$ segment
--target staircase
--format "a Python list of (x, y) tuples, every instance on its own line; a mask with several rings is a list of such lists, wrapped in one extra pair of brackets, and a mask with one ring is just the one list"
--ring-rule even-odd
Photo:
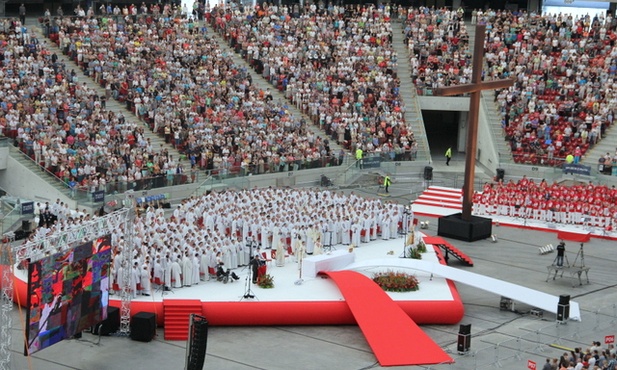
[(411, 73), (410, 55), (407, 46), (404, 42), (404, 22), (392, 21), (392, 47), (397, 55), (397, 75), (400, 81), (400, 85), (399, 94), (402, 100), (404, 108), (404, 114), (405, 121), (414, 133), (414, 136), (418, 144), (418, 147), (416, 160), (432, 162), (431, 157), (430, 149), (424, 123), (421, 109), (415, 86), (410, 77)]
[(504, 131), (502, 124), (502, 116), (499, 111), (497, 105), (494, 101), (494, 96), (495, 92), (492, 90), (484, 90), (481, 94), (481, 108), (484, 113), (499, 156), (500, 163), (513, 163), (513, 160), (511, 148), (505, 138)]
[(430, 186), (413, 202), (414, 206), (421, 205), (430, 207), (447, 208), (453, 209), (458, 211), (462, 211), (462, 190), (458, 189), (436, 186)]
[(24, 153), (18, 148), (10, 144), (9, 149), (9, 156), (26, 168), (34, 175), (39, 177), (59, 192), (66, 195), (67, 199), (62, 199), (62, 201), (68, 201), (70, 190), (66, 183), (47, 170), (42, 166), (38, 164), (31, 158)]
[(189, 322), (189, 318), (190, 314), (195, 314), (202, 315), (202, 302), (198, 300), (189, 300), (170, 299), (166, 300), (163, 300), (164, 316), (164, 340), (188, 340)]
[(614, 156), (615, 154), (617, 139), (617, 131), (613, 128), (617, 123), (613, 123), (605, 132), (606, 135), (599, 142), (586, 152), (581, 161), (585, 163), (584, 164), (592, 167), (592, 169), (597, 169), (597, 164), (600, 157), (604, 156), (607, 152)]
[(460, 260), (463, 265), (468, 266), (473, 266), (473, 262), (471, 258), (454, 246), (442, 238), (438, 237), (425, 236), (423, 239), (424, 243), (428, 245), (429, 244), (441, 248), (445, 253), (444, 259), (447, 265), (449, 254)]
[(269, 89), (274, 100), (278, 102), (283, 102), (286, 109), (298, 120), (303, 119), (310, 124), (306, 124), (305, 128), (323, 141), (328, 140), (332, 155), (336, 155), (343, 148), (335, 141), (330, 138), (316, 125), (312, 124), (313, 120), (299, 109), (290, 101), (286, 97), (283, 92), (280, 91), (271, 84), (259, 74), (257, 74), (249, 64), (229, 46), (228, 42), (217, 32), (208, 32), (208, 36), (217, 41), (220, 49), (226, 52), (237, 66), (244, 66), (252, 78), (252, 83), (257, 89), (264, 90)]

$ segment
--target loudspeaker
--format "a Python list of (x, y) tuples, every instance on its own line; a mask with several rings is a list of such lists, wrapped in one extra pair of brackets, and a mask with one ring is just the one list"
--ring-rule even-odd
[(22, 230), (25, 232), (30, 232), (31, 230), (31, 221), (29, 220), (22, 220)]
[(459, 333), (458, 335), (457, 346), (457, 351), (459, 354), (463, 354), (469, 351), (471, 338), (470, 334), (463, 334)]
[(188, 356), (186, 360), (186, 370), (202, 370), (204, 365), (207, 345), (208, 329), (209, 323), (205, 320), (193, 320), (191, 327), (191, 331), (189, 334)]
[(459, 326), (459, 334), (468, 335), (471, 333), (471, 324), (467, 324), (467, 325), (462, 324), (460, 325)]
[(570, 295), (560, 295), (558, 304), (563, 305), (568, 305), (570, 301)]
[(107, 318), (91, 328), (91, 333), (95, 335), (107, 336), (118, 331), (120, 327), (120, 316), (119, 309), (116, 307), (108, 306), (108, 311)]
[(569, 318), (569, 304), (558, 304), (557, 317), (557, 321), (562, 322), (566, 322)]
[(150, 342), (154, 337), (156, 333), (156, 318), (154, 313), (144, 312), (140, 312), (131, 317), (130, 328), (130, 335), (131, 339), (138, 341), (146, 342)]
[(497, 181), (502, 180), (503, 182), (505, 175), (505, 170), (501, 168), (498, 168), (496, 171), (496, 177)]
[(424, 174), (423, 176), (424, 180), (431, 181), (432, 181), (433, 177), (433, 167), (427, 166), (425, 166), (424, 169)]

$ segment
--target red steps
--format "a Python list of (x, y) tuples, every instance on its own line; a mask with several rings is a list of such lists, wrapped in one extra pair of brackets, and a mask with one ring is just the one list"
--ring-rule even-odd
[(202, 315), (202, 302), (199, 300), (167, 299), (163, 300), (164, 316), (164, 340), (188, 340), (189, 320), (190, 314), (195, 314)]
[(414, 204), (444, 208), (449, 208), (458, 210), (462, 210), (462, 190), (458, 189), (436, 186), (429, 186), (414, 202)]
[[(463, 263), (468, 266), (473, 266), (473, 260), (463, 252), (442, 238), (438, 237), (427, 236), (423, 238), (424, 243), (440, 247), (441, 248), (446, 251), (446, 256), (450, 254), (457, 258)], [(447, 258), (446, 263), (447, 265)]]

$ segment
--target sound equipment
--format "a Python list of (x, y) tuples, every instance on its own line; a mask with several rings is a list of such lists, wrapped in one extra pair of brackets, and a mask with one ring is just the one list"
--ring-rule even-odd
[(568, 295), (560, 295), (559, 297), (559, 301), (557, 311), (557, 321), (562, 323), (566, 322), (569, 318), (569, 312), (570, 304), (569, 306), (570, 296)]
[(154, 313), (144, 312), (140, 312), (131, 317), (130, 328), (130, 336), (132, 340), (144, 342), (149, 342), (155, 337), (156, 333), (156, 317)]
[(464, 334), (466, 335), (471, 333), (471, 324), (467, 324), (467, 325), (462, 324), (460, 325), (459, 326), (459, 334)]
[(463, 325), (462, 323), (459, 327), (459, 330), (457, 342), (457, 352), (462, 355), (467, 353), (469, 350), (471, 342), (471, 337), (470, 333), (471, 329), (471, 324)]
[(429, 166), (425, 166), (424, 168), (424, 172), (423, 176), (424, 180), (431, 181), (433, 180), (433, 167)]
[(110, 306), (108, 306), (107, 318), (91, 328), (91, 333), (95, 335), (107, 336), (118, 331), (120, 327), (120, 317), (119, 308)]
[(559, 304), (565, 305), (569, 304), (570, 300), (570, 295), (560, 295), (559, 298)]
[(202, 316), (191, 314), (190, 318), (189, 335), (189, 342), (187, 347), (186, 370), (203, 370), (207, 346), (208, 329), (209, 325), (207, 320)]
[(502, 180), (503, 182), (505, 175), (505, 170), (501, 168), (498, 168), (496, 171), (496, 177), (497, 181)]

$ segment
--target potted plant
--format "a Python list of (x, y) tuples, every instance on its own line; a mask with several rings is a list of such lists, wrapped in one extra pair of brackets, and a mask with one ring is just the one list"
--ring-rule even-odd
[(416, 248), (417, 249), (419, 253), (425, 253), (427, 252), (427, 248), (426, 245), (423, 240), (420, 240), (417, 245)]

